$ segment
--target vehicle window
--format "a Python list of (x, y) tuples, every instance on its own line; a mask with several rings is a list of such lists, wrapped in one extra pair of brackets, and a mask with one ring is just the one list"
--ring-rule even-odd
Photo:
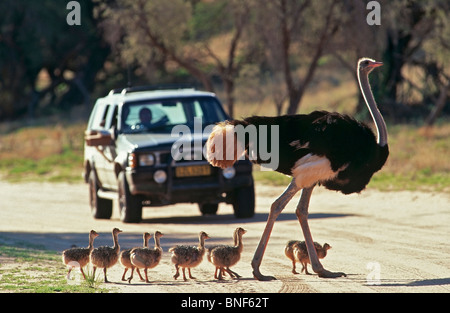
[(109, 105), (105, 106), (106, 105), (100, 105), (96, 111), (96, 114), (95, 114), (91, 124), (91, 128), (94, 129), (103, 129), (105, 126), (107, 120), (108, 110), (110, 106)]
[(214, 124), (227, 119), (220, 105), (216, 99), (211, 97), (200, 97), (198, 98), (166, 99), (164, 100), (147, 102), (141, 101), (137, 102), (125, 103), (122, 108), (121, 125), (121, 131), (125, 133), (147, 132), (166, 133), (170, 133), (173, 126), (183, 124), (193, 128), (194, 122), (194, 117), (200, 117), (204, 128), (209, 124)]
[(112, 114), (113, 114), (112, 118), (112, 122), (111, 123), (110, 128), (115, 127), (117, 127), (118, 119), (118, 106), (114, 106), (113, 109), (114, 109)]

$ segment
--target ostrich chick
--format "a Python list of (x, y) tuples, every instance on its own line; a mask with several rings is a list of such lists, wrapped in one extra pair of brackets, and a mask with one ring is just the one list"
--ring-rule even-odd
[(93, 275), (95, 276), (96, 267), (103, 268), (104, 274), (104, 280), (106, 284), (108, 282), (107, 277), (107, 268), (114, 266), (117, 262), (119, 257), (120, 247), (118, 243), (118, 234), (122, 232), (119, 228), (114, 228), (112, 232), (114, 246), (112, 247), (107, 246), (103, 246), (93, 249), (90, 255), (90, 259), (93, 266)]
[[(159, 264), (163, 251), (160, 245), (160, 238), (164, 235), (159, 231), (155, 231), (154, 236), (155, 245), (154, 249), (149, 249), (147, 243), (147, 247), (141, 248), (136, 248), (132, 249), (130, 257), (131, 263), (138, 269), (144, 269), (145, 277), (145, 281), (149, 284), (147, 269), (156, 267)], [(133, 271), (129, 279), (130, 283), (133, 277)], [(150, 239), (150, 235), (147, 240)]]
[(171, 248), (169, 250), (172, 254), (171, 261), (175, 264), (176, 272), (174, 276), (175, 281), (179, 276), (179, 269), (181, 266), (183, 273), (183, 278), (186, 282), (185, 269), (188, 268), (189, 278), (194, 279), (196, 278), (191, 275), (191, 268), (198, 266), (202, 262), (205, 251), (204, 242), (205, 240), (211, 238), (203, 231), (199, 233), (199, 245), (197, 246), (178, 245)]
[(62, 251), (62, 259), (63, 263), (69, 266), (69, 270), (67, 276), (68, 277), (74, 267), (79, 267), (84, 279), (86, 279), (83, 269), (89, 262), (89, 257), (90, 253), (93, 249), (93, 242), (95, 238), (99, 236), (97, 232), (92, 229), (89, 234), (89, 244), (87, 248), (73, 248)]
[[(305, 241), (300, 241), (290, 240), (286, 245), (285, 250), (285, 254), (292, 262), (293, 267), (291, 272), (294, 274), (299, 274), (296, 271), (296, 267), (295, 265), (298, 261), (302, 266), (301, 272), (305, 271), (305, 274), (309, 275), (310, 274), (307, 270), (307, 264), (310, 264), (310, 260)], [(318, 243), (314, 241), (314, 246), (319, 259), (323, 259), (327, 254), (327, 250), (331, 249), (330, 245), (326, 243), (322, 246)]]
[[(130, 248), (130, 249), (123, 250), (120, 254), (119, 259), (120, 263), (124, 266), (124, 272), (122, 277), (122, 281), (126, 281), (127, 280), (130, 282), (134, 272), (135, 267), (131, 262), (130, 258), (131, 252), (134, 248)], [(152, 237), (150, 236), (152, 235), (147, 232), (146, 231), (143, 235), (143, 247), (146, 248), (148, 247), (148, 240)], [(125, 279), (126, 271), (127, 273), (128, 269), (131, 269), (131, 276), (127, 279)], [(139, 268), (136, 269), (136, 270), (142, 282), (144, 280), (139, 270)]]
[[(241, 227), (237, 227), (233, 234), (234, 242), (234, 246), (222, 245), (217, 246), (212, 249), (209, 257), (212, 264), (216, 266), (215, 275), (213, 276), (217, 279), (222, 280), (222, 274), (225, 270), (231, 277), (235, 277), (237, 278), (242, 277), (230, 269), (230, 267), (236, 264), (240, 259), (241, 254), (243, 249), (242, 237), (247, 231)], [(217, 277), (217, 271), (219, 271), (219, 275)]]

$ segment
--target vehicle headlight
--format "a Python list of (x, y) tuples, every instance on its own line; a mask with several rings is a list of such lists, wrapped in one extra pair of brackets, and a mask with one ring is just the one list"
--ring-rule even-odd
[(137, 161), (136, 154), (134, 153), (132, 153), (128, 155), (128, 166), (131, 168), (136, 168), (137, 166)]
[(155, 164), (155, 156), (152, 154), (140, 154), (139, 157), (139, 166), (151, 166)]
[(235, 176), (236, 172), (234, 167), (233, 166), (223, 169), (222, 174), (226, 179), (231, 179)]
[(167, 179), (167, 175), (165, 171), (163, 170), (158, 170), (154, 173), (153, 177), (155, 181), (156, 182), (160, 184), (164, 183)]

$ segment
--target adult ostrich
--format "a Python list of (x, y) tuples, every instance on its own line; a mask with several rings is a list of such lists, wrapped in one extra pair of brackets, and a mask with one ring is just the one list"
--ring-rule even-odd
[[(273, 117), (254, 116), (240, 120), (230, 120), (219, 124), (214, 127), (207, 142), (207, 158), (212, 165), (223, 168), (229, 167), (245, 153), (249, 156), (253, 156), (255, 163), (263, 164), (267, 163), (254, 148), (262, 133), (261, 128), (268, 135), (273, 125), (278, 127), (279, 136), (274, 140), (270, 134), (267, 137), (272, 150), (278, 147), (279, 163), (271, 169), (293, 177), (291, 183), (280, 197), (272, 204), (264, 232), (254, 255), (252, 263), (254, 277), (259, 280), (270, 280), (276, 278), (262, 275), (259, 269), (275, 220), (287, 204), (298, 191), (302, 189), (301, 197), (296, 210), (296, 214), (300, 223), (313, 269), (320, 277), (330, 278), (346, 276), (343, 272), (330, 272), (323, 267), (318, 258), (308, 223), (308, 208), (311, 195), (316, 184), (322, 184), (325, 188), (348, 194), (361, 192), (366, 186), (374, 173), (381, 169), (388, 157), (387, 131), (385, 122), (377, 107), (369, 84), (368, 75), (373, 69), (383, 64), (368, 58), (363, 58), (358, 61), (357, 72), (360, 88), (377, 129), (377, 138), (369, 127), (349, 116), (325, 111), (316, 111), (309, 114), (288, 115)], [(257, 130), (256, 137), (246, 136), (245, 143), (240, 142), (236, 133), (239, 125), (246, 126), (254, 125)]]

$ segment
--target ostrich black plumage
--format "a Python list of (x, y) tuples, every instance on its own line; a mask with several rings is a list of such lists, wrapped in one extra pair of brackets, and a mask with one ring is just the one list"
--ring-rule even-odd
[[(369, 83), (368, 76), (371, 70), (383, 64), (364, 57), (358, 61), (357, 71), (360, 88), (377, 129), (377, 138), (368, 126), (347, 115), (322, 111), (316, 111), (306, 115), (302, 114), (271, 117), (254, 116), (240, 120), (231, 120), (215, 125), (207, 142), (207, 158), (212, 165), (224, 168), (231, 166), (244, 152), (256, 156), (254, 161), (262, 165), (268, 162), (258, 156), (258, 151), (252, 151), (255, 142), (260, 142), (259, 138), (246, 138), (245, 143), (241, 143), (237, 138), (235, 128), (239, 125), (245, 126), (254, 125), (258, 130), (261, 125), (267, 125), (268, 134), (266, 138), (273, 140), (267, 144), (272, 148), (278, 148), (279, 161), (271, 169), (293, 177), (292, 181), (282, 195), (272, 204), (266, 226), (252, 262), (254, 277), (260, 280), (269, 280), (275, 277), (261, 275), (259, 269), (275, 220), (287, 204), (301, 188), (302, 194), (296, 210), (296, 214), (300, 223), (307, 247), (313, 271), (321, 277), (338, 277), (346, 275), (340, 272), (331, 272), (323, 268), (316, 254), (307, 219), (309, 202), (314, 186), (319, 183), (326, 188), (347, 194), (363, 191), (374, 173), (381, 169), (388, 157), (387, 131), (385, 122), (376, 105)], [(278, 135), (275, 143), (269, 131), (274, 124), (278, 127)], [(230, 137), (230, 132), (235, 135)], [(261, 135), (257, 132), (256, 137)]]

